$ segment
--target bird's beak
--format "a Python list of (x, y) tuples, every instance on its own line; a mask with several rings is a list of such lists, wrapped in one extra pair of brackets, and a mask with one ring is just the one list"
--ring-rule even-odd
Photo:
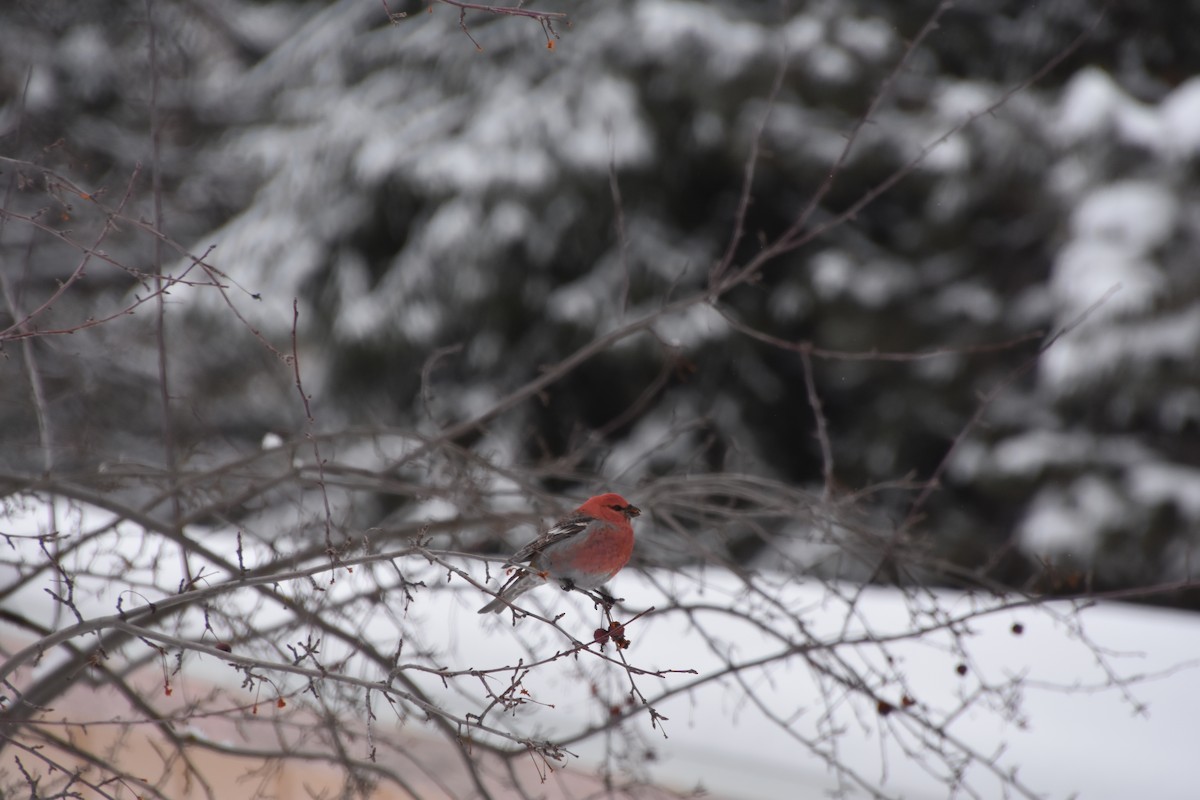
[(626, 515), (630, 517), (635, 517), (639, 516), (641, 512), (640, 509), (635, 506), (631, 505), (627, 505), (623, 510)]

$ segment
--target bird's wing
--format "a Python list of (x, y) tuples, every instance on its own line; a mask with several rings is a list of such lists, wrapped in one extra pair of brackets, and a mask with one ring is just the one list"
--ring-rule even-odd
[(551, 545), (570, 538), (584, 531), (593, 520), (589, 515), (576, 514), (563, 518), (539, 537), (525, 545), (513, 554), (507, 563), (514, 564), (528, 561)]

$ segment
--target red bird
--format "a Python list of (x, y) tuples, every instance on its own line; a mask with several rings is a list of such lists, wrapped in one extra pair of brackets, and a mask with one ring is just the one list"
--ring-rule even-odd
[(554, 525), (538, 538), (519, 549), (506, 563), (510, 565), (528, 562), (530, 568), (519, 568), (500, 590), (494, 600), (480, 609), (479, 613), (500, 612), (522, 594), (551, 580), (559, 581), (565, 589), (591, 590), (599, 588), (625, 566), (631, 557), (634, 543), (634, 534), (630, 520), (640, 514), (640, 510), (615, 493), (607, 493), (592, 497)]

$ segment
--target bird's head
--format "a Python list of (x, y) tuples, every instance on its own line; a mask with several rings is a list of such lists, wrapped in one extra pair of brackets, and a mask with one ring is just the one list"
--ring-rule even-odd
[(630, 519), (639, 516), (641, 512), (639, 508), (631, 504), (620, 495), (615, 493), (605, 493), (592, 498), (584, 504), (581, 508), (585, 510), (605, 510), (619, 513)]

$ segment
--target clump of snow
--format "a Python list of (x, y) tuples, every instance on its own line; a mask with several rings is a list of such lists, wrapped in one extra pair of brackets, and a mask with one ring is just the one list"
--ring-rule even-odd
[(801, 287), (790, 282), (776, 288), (768, 298), (768, 310), (773, 321), (786, 323), (795, 321), (804, 317), (811, 311), (813, 304), (810, 294)]
[(841, 44), (861, 57), (874, 61), (879, 61), (889, 55), (896, 40), (895, 31), (880, 18), (856, 18), (846, 16), (836, 20), (835, 36)]
[(933, 305), (941, 314), (961, 316), (981, 324), (989, 324), (998, 319), (1003, 311), (1003, 304), (995, 291), (981, 283), (967, 282), (959, 282), (947, 286), (933, 298)]
[(786, 23), (783, 30), (783, 38), (789, 53), (804, 52), (818, 45), (826, 37), (826, 25), (824, 21), (812, 15), (804, 14), (798, 14)]
[[(23, 98), (27, 112), (36, 113), (52, 107), (58, 102), (58, 89), (50, 69), (42, 66), (29, 66)], [(11, 130), (15, 124), (6, 118), (3, 122), (3, 130)]]
[(1060, 142), (1066, 145), (1074, 145), (1086, 139), (1115, 135), (1119, 140), (1171, 158), (1189, 158), (1200, 152), (1200, 78), (1191, 78), (1165, 97), (1156, 107), (1142, 103), (1131, 97), (1105, 72), (1098, 68), (1088, 68), (1078, 72), (1067, 85), (1060, 103), (1057, 123), (1053, 128)]
[(477, 417), (494, 408), (498, 400), (497, 392), (494, 387), (470, 387), (458, 392), (453, 398), (455, 407), (460, 417), (469, 418)]
[(636, 30), (652, 32), (654, 39), (664, 53), (688, 52), (690, 43), (696, 43), (697, 49), (706, 55), (694, 65), (698, 69), (709, 73), (722, 84), (741, 74), (752, 60), (761, 56), (769, 47), (763, 28), (749, 22), (728, 18), (713, 6), (677, 0), (658, 0), (658, 2), (644, 2), (635, 4), (630, 26)]
[(420, 248), (434, 253), (451, 249), (454, 244), (472, 235), (478, 228), (480, 221), (480, 210), (477, 203), (460, 198), (440, 205), (420, 231)]
[[(279, 327), (284, 319), (289, 326), (292, 318), (292, 301), (301, 295), (299, 288), (321, 265), (324, 254), (323, 243), (305, 223), (300, 209), (272, 208), (268, 205), (255, 204), (209, 238), (217, 244), (207, 261), (227, 271), (236, 272), (239, 284), (262, 298), (256, 303), (240, 303), (239, 308), (252, 314), (252, 321)], [(189, 292), (182, 296), (185, 302), (194, 302), (203, 307), (221, 308), (224, 302), (218, 293), (214, 292)], [(239, 293), (231, 293), (235, 301), (245, 299)], [(179, 268), (186, 269), (190, 262), (183, 262)]]
[(813, 285), (818, 295), (824, 299), (833, 299), (847, 291), (852, 283), (855, 263), (845, 251), (829, 249), (817, 254), (812, 261), (812, 275)]
[(518, 241), (529, 235), (537, 227), (537, 222), (528, 206), (509, 200), (498, 203), (490, 212), (487, 219), (487, 224), (489, 231), (499, 243), (504, 244)]
[(1059, 466), (1069, 467), (1083, 465), (1122, 465), (1150, 459), (1150, 452), (1134, 439), (1119, 437), (1098, 438), (1086, 432), (1032, 430), (1006, 438), (993, 448), (990, 458), (991, 469), (1000, 475), (1035, 476), (1048, 468)]
[[(946, 172), (950, 173), (964, 171), (971, 164), (972, 148), (969, 140), (965, 134), (961, 132), (950, 136), (932, 147), (925, 155), (920, 164), (920, 169), (936, 172)], [(927, 138), (931, 140), (940, 135), (939, 131), (931, 130)]]
[[(1144, 316), (1166, 296), (1170, 283), (1156, 259), (1156, 252), (1172, 241), (1180, 214), (1179, 201), (1167, 188), (1155, 182), (1128, 180), (1095, 189), (1082, 200), (1071, 218), (1071, 239), (1063, 247), (1055, 262), (1049, 286), (1060, 324), (1070, 324), (1102, 298), (1105, 303), (1092, 310), (1086, 324), (1051, 349), (1038, 367), (1044, 380), (1053, 391), (1068, 391), (1110, 374), (1127, 358), (1145, 359), (1147, 353), (1162, 353), (1163, 340), (1152, 350), (1133, 348), (1133, 338), (1141, 339), (1140, 345), (1149, 345), (1153, 333), (1162, 327), (1162, 319), (1148, 320)], [(1192, 341), (1185, 328), (1175, 328), (1167, 335)], [(1124, 325), (1125, 319), (1138, 316), (1137, 326)]]
[(606, 296), (597, 290), (601, 283), (593, 277), (597, 273), (591, 273), (589, 276), (556, 289), (545, 302), (545, 312), (548, 319), (560, 322), (569, 322), (574, 321), (580, 324), (593, 324), (599, 317), (602, 311), (602, 299)]
[(896, 261), (874, 261), (861, 263), (842, 250), (829, 249), (817, 254), (812, 261), (813, 285), (818, 295), (827, 300), (831, 300), (843, 295), (850, 295), (857, 303), (874, 308), (881, 307), (899, 295), (912, 290), (916, 279), (911, 268)]
[(473, 141), (465, 137), (427, 151), (411, 165), (413, 176), (418, 183), (438, 191), (455, 191), (477, 195), (495, 184), (507, 184), (518, 189), (532, 190), (551, 182), (558, 173), (553, 162), (540, 147), (517, 145), (508, 150), (504, 158), (493, 158), (493, 145)]
[(1172, 502), (1191, 522), (1200, 521), (1200, 470), (1193, 468), (1164, 463), (1146, 463), (1132, 466), (1126, 477), (1129, 494), (1142, 506), (1151, 506)]
[(729, 324), (713, 306), (706, 304), (695, 304), (681, 312), (662, 317), (655, 325), (656, 333), (667, 343), (685, 348), (693, 348), (712, 340), (724, 338), (729, 333)]
[[(594, 172), (607, 171), (610, 164), (622, 166), (646, 163), (653, 155), (652, 138), (642, 115), (636, 90), (626, 80), (610, 75), (598, 75), (579, 92), (565, 76), (536, 84), (520, 74), (500, 73), (489, 79), (489, 89), (464, 118), (465, 128), (451, 136), (449, 130), (412, 148), (413, 130), (398, 138), (390, 127), (386, 139), (375, 138), (360, 155), (361, 168), (374, 172), (398, 159), (420, 184), (436, 189), (478, 195), (503, 184), (532, 191), (543, 187), (558, 177), (559, 163)], [(454, 115), (436, 114), (444, 128)], [(411, 144), (401, 152), (399, 142)]]
[(1037, 494), (1017, 528), (1019, 540), (1023, 549), (1040, 555), (1053, 556), (1068, 554), (1083, 558), (1090, 557), (1098, 545), (1104, 532), (1124, 524), (1128, 511), (1128, 500), (1109, 482), (1094, 475), (1085, 475), (1064, 489), (1058, 487), (1048, 488)]
[(1067, 245), (1060, 253), (1056, 261), (1050, 286), (1061, 310), (1060, 320), (1065, 322), (1081, 313), (1112, 290), (1117, 289), (1093, 315), (1093, 321), (1128, 312), (1143, 312), (1150, 308), (1166, 289), (1165, 277), (1154, 263), (1129, 252), (1102, 242), (1084, 239)]
[(111, 51), (102, 28), (98, 24), (73, 25), (59, 43), (58, 52), (58, 63), (74, 84), (74, 89), (85, 97), (94, 98), (107, 90), (117, 78), (114, 55)]
[(854, 77), (856, 64), (854, 60), (848, 52), (842, 48), (826, 43), (822, 43), (808, 50), (804, 55), (804, 64), (808, 71), (823, 83), (846, 83)]
[(1179, 156), (1193, 156), (1200, 152), (1200, 77), (1193, 77), (1183, 83), (1164, 99), (1160, 106), (1160, 117), (1164, 130), (1164, 138), (1163, 147)]
[(430, 302), (415, 301), (406, 304), (403, 315), (395, 322), (404, 336), (411, 342), (431, 343), (443, 320), (441, 306)]
[[(833, 163), (841, 156), (846, 144), (844, 129), (831, 127), (829, 119), (815, 110), (796, 104), (779, 104), (771, 107), (766, 101), (752, 100), (744, 105), (738, 120), (738, 140), (748, 143), (756, 136), (765, 116), (766, 123), (764, 140), (783, 152), (798, 151), (806, 159), (822, 163)], [(851, 150), (850, 161), (866, 149), (857, 147)], [(797, 139), (795, 131), (805, 131), (805, 135)]]
[(1076, 73), (1068, 83), (1061, 99), (1057, 122), (1054, 128), (1060, 141), (1067, 145), (1107, 130), (1112, 124), (1113, 119), (1129, 100), (1106, 72), (1098, 68), (1086, 68)]
[[(641, 110), (637, 91), (628, 81), (609, 75), (598, 75), (588, 83), (585, 91), (576, 94), (566, 84), (561, 88), (566, 101), (554, 108), (541, 107), (536, 98), (532, 101), (539, 117), (544, 121), (544, 141), (559, 152), (562, 160), (582, 170), (605, 173), (612, 164), (618, 167), (648, 163), (653, 154), (652, 137)], [(528, 135), (523, 127), (520, 135)]]
[(1045, 387), (1058, 394), (1070, 394), (1084, 391), (1119, 370), (1137, 373), (1151, 368), (1157, 363), (1169, 360), (1191, 365), (1200, 349), (1200, 308), (1186, 308), (1176, 312), (1160, 313), (1132, 324), (1113, 319), (1104, 325), (1085, 326), (1071, 335), (1057, 341), (1041, 358), (1038, 370)]
[(948, 465), (947, 473), (957, 482), (966, 484), (975, 480), (986, 471), (990, 463), (990, 449), (983, 443), (973, 439), (964, 439), (955, 450)]
[(1071, 225), (1075, 237), (1099, 240), (1120, 250), (1142, 254), (1166, 243), (1173, 233), (1179, 211), (1176, 197), (1160, 184), (1147, 181), (1128, 180), (1099, 188), (1083, 201), (1072, 216)]
[(945, 86), (934, 98), (934, 106), (939, 114), (948, 119), (960, 122), (971, 115), (981, 113), (997, 101), (995, 88), (969, 81), (956, 81)]
[(412, 513), (412, 518), (430, 522), (452, 520), (458, 518), (461, 513), (457, 505), (446, 498), (440, 497), (431, 497), (419, 503)]
[(417, 154), (428, 154), (431, 144), (440, 140), (467, 120), (472, 110), (471, 105), (466, 99), (458, 96), (444, 97), (431, 89), (412, 86), (403, 96), (388, 101), (369, 118), (362, 119), (361, 143), (353, 162), (355, 178), (365, 184), (374, 184), (389, 178), (400, 166), (411, 162)]

